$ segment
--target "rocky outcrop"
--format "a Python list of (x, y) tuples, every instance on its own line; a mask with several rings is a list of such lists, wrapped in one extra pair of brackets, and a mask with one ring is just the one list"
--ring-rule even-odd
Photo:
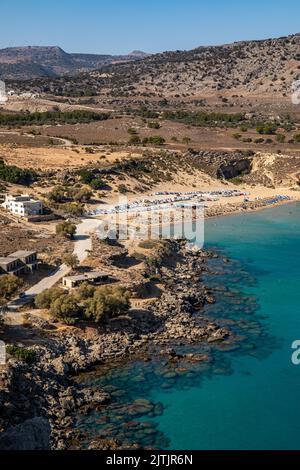
[[(197, 251), (190, 251), (186, 243), (173, 241), (170, 263), (166, 259), (160, 269), (160, 283), (163, 287), (161, 297), (151, 303), (146, 311), (130, 311), (127, 316), (116, 319), (100, 327), (65, 331), (54, 335), (49, 333), (48, 342), (41, 346), (34, 346), (38, 362), (29, 366), (11, 360), (9, 370), (2, 377), (4, 385), (0, 392), (0, 404), (2, 411), (0, 426), (3, 432), (3, 445), (17, 449), (37, 449), (42, 448), (63, 449), (68, 448), (68, 442), (76, 440), (72, 426), (75, 415), (80, 410), (85, 413), (103, 406), (110, 402), (110, 394), (96, 388), (84, 387), (73, 379), (74, 375), (95, 365), (118, 359), (126, 360), (131, 356), (147, 357), (158, 354), (161, 346), (167, 350), (177, 344), (199, 342), (212, 343), (233, 338), (230, 331), (220, 326), (203, 314), (203, 305), (214, 302), (213, 294), (205, 286), (201, 279), (208, 257), (214, 256), (201, 250)], [(46, 432), (47, 425), (51, 427), (51, 440)], [(203, 357), (192, 357), (187, 360), (201, 361)], [(28, 437), (21, 442), (25, 428)], [(37, 420), (32, 420), (37, 416), (42, 417)], [(95, 442), (95, 447), (103, 444)], [(39, 434), (38, 425), (42, 429)]]
[(16, 451), (31, 450), (46, 450), (50, 449), (50, 425), (48, 420), (40, 417), (36, 417), (14, 427), (10, 427), (7, 431), (0, 436), (0, 450), (12, 450)]
[(228, 180), (248, 174), (251, 172), (252, 164), (250, 160), (251, 159), (241, 158), (243, 159), (229, 161), (226, 163), (221, 164), (219, 169), (217, 173), (217, 177), (220, 179), (224, 179)]
[(188, 155), (194, 159), (198, 167), (204, 172), (214, 178), (227, 180), (251, 173), (253, 160), (254, 156), (254, 152), (248, 151), (250, 152), (236, 151), (232, 152), (226, 151), (196, 151), (189, 151)]

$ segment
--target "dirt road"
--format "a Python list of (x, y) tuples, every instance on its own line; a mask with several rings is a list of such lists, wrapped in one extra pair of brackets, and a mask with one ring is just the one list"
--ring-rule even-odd
[[(47, 289), (51, 288), (70, 272), (71, 268), (63, 264), (54, 272), (50, 275), (46, 277), (25, 292), (25, 297), (21, 299), (17, 299), (10, 302), (7, 306), (10, 310), (14, 310), (23, 305), (25, 305), (37, 295)], [(77, 227), (77, 232), (74, 238), (74, 249), (73, 253), (78, 257), (80, 264), (87, 258), (88, 254), (92, 249), (91, 233), (95, 231), (99, 224), (99, 220), (90, 218), (83, 219)]]

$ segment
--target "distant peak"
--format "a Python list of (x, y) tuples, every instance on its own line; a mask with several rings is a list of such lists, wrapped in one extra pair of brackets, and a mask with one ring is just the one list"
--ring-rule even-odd
[(150, 54), (147, 53), (143, 51), (137, 50), (135, 50), (131, 52), (127, 55), (131, 56), (142, 57), (146, 57), (150, 55)]

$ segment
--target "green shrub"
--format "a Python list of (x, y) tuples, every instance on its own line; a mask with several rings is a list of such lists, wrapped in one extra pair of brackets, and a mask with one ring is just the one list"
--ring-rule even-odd
[(159, 122), (152, 121), (148, 123), (148, 127), (151, 129), (160, 129), (161, 126)]
[(102, 179), (98, 178), (94, 178), (90, 181), (90, 185), (92, 189), (97, 190), (101, 190), (105, 189), (107, 185), (106, 184)]
[(84, 169), (82, 170), (81, 170), (77, 173), (78, 175), (81, 179), (83, 183), (88, 184), (94, 179), (94, 173), (88, 170)]
[(285, 141), (285, 135), (283, 134), (277, 134), (276, 137), (276, 141), (279, 143), (284, 143)]
[(51, 288), (45, 290), (36, 296), (35, 301), (35, 306), (40, 309), (48, 309), (51, 307), (52, 301), (53, 303), (56, 299), (65, 294), (65, 290), (58, 288)]
[(50, 312), (56, 319), (60, 320), (69, 325), (75, 324), (79, 320), (82, 311), (82, 307), (78, 304), (78, 300), (75, 295), (69, 294), (63, 294), (51, 303)]
[(300, 141), (300, 134), (295, 134), (293, 138), (294, 142), (299, 143)]
[(83, 204), (75, 202), (70, 202), (72, 203), (68, 203), (64, 204), (63, 209), (63, 210), (65, 213), (75, 217), (79, 217), (83, 215), (85, 211), (85, 207)]
[(93, 195), (92, 191), (88, 190), (90, 189), (82, 188), (78, 190), (77, 188), (72, 188), (69, 192), (69, 194), (75, 202), (85, 203), (89, 202)]
[(14, 295), (23, 284), (23, 281), (19, 278), (13, 275), (1, 275), (0, 278), (0, 303), (7, 300), (11, 299), (13, 295)]
[(148, 137), (148, 142), (151, 144), (156, 145), (160, 145), (160, 146), (165, 144), (165, 140), (162, 136), (156, 135), (158, 136), (152, 136)]
[(2, 180), (13, 184), (28, 185), (36, 179), (36, 173), (32, 170), (27, 170), (21, 169), (15, 166), (6, 165), (3, 159), (0, 158), (0, 180)]
[(25, 362), (25, 363), (29, 364), (29, 365), (34, 363), (36, 359), (36, 353), (33, 351), (25, 348), (12, 345), (8, 345), (7, 347), (6, 345), (6, 352), (11, 356), (19, 361)]
[(229, 181), (234, 184), (238, 185), (243, 183), (243, 179), (240, 177), (235, 177), (229, 180)]
[(69, 267), (73, 269), (76, 269), (79, 265), (80, 263), (77, 255), (75, 254), (65, 254), (62, 260), (64, 264), (65, 264)]
[(68, 200), (67, 195), (66, 188), (65, 188), (62, 186), (55, 186), (47, 195), (48, 199), (56, 203), (62, 203)]
[(121, 184), (118, 186), (118, 190), (120, 194), (126, 194), (128, 192), (128, 188), (123, 184)]
[(260, 134), (269, 135), (273, 135), (276, 133), (278, 126), (274, 123), (267, 123), (263, 124), (259, 124), (256, 128), (257, 132)]
[(133, 136), (138, 134), (137, 130), (134, 128), (130, 128), (126, 131), (131, 135), (133, 135)]
[(195, 112), (187, 111), (168, 111), (163, 114), (163, 119), (171, 120), (186, 123), (184, 124), (202, 127), (215, 127), (217, 126), (234, 127), (240, 124), (244, 121), (245, 117), (244, 113), (229, 114), (223, 113), (218, 113), (214, 112), (210, 113), (202, 111)]
[(73, 239), (77, 229), (76, 230), (76, 225), (68, 221), (63, 221), (56, 226), (56, 233), (57, 235), (61, 235), (68, 238)]
[(76, 294), (78, 297), (78, 301), (81, 302), (82, 300), (86, 300), (93, 297), (93, 296), (95, 292), (96, 288), (95, 286), (88, 283), (89, 282), (83, 282), (79, 287), (76, 292)]
[(98, 113), (85, 110), (77, 110), (73, 111), (68, 111), (64, 112), (56, 111), (39, 112), (29, 113), (7, 114), (0, 114), (0, 126), (4, 126), (7, 125), (12, 126), (35, 125), (53, 124), (64, 123), (68, 124), (85, 123), (96, 121), (100, 121), (109, 119), (110, 115), (106, 113)]
[(137, 135), (132, 135), (129, 140), (128, 143), (132, 145), (136, 145), (141, 144), (141, 140), (139, 136)]
[(108, 319), (116, 317), (121, 315), (127, 313), (130, 307), (130, 295), (128, 291), (124, 288), (119, 286), (101, 286), (95, 290), (93, 297), (86, 302), (85, 317), (93, 319), (96, 323), (100, 323)]

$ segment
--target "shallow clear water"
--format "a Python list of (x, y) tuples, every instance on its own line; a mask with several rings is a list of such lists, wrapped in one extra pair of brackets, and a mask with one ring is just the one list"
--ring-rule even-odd
[[(163, 449), (300, 449), (300, 366), (294, 366), (291, 361), (293, 340), (300, 339), (300, 204), (282, 206), (264, 211), (210, 220), (206, 222), (206, 247), (213, 247), (234, 261), (225, 265), (218, 260), (211, 261), (211, 270), (216, 274), (207, 276), (205, 281), (218, 289), (216, 304), (208, 307), (205, 312), (213, 317), (235, 320), (233, 327), (237, 333), (246, 336), (239, 350), (225, 352), (214, 348), (208, 352), (215, 358), (212, 364), (188, 366), (182, 365), (175, 367), (158, 360), (149, 363), (135, 362), (112, 370), (105, 376), (88, 378), (92, 383), (108, 387), (115, 395), (115, 402), (103, 413), (95, 413), (88, 417), (79, 417), (78, 426), (91, 436), (118, 437), (124, 442), (134, 442)], [(150, 400), (138, 410), (132, 404), (137, 398)]]

